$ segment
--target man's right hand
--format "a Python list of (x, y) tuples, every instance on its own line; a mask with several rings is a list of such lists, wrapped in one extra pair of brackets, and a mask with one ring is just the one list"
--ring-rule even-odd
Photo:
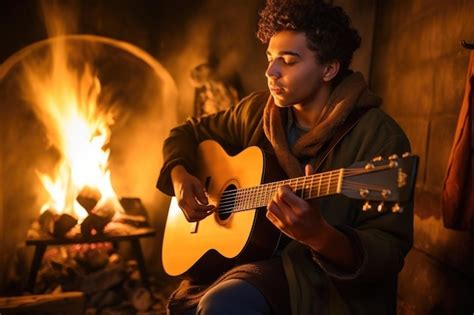
[(210, 214), (215, 209), (215, 205), (209, 205), (205, 190), (201, 182), (194, 176), (187, 172), (187, 170), (181, 165), (176, 165), (171, 172), (171, 177), (176, 198), (179, 206), (183, 211), (186, 218), (189, 222), (195, 222), (203, 219)]

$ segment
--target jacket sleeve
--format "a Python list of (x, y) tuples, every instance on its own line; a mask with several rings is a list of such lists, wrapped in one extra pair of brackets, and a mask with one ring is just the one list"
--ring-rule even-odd
[[(333, 225), (347, 236), (352, 243), (359, 257), (359, 265), (356, 271), (349, 273), (344, 271), (315, 253), (313, 253), (313, 260), (331, 277), (337, 281), (363, 283), (382, 280), (390, 276), (396, 276), (403, 266), (404, 260), (413, 243), (413, 199), (399, 205), (404, 209), (403, 213), (392, 213), (390, 207), (381, 213), (373, 209), (366, 212), (361, 211), (363, 201), (341, 199), (333, 204), (340, 208), (331, 210), (339, 211), (341, 207), (346, 208), (351, 219), (342, 224)], [(366, 141), (369, 145), (361, 144), (360, 149), (365, 152), (360, 154), (359, 158), (364, 161), (379, 155), (386, 157), (395, 154), (400, 155), (411, 150), (408, 140), (400, 129), (400, 133), (387, 134), (382, 131), (375, 137)]]
[(209, 139), (215, 140), (223, 146), (227, 151), (240, 150), (244, 148), (249, 123), (255, 116), (250, 115), (253, 106), (257, 105), (258, 101), (263, 98), (262, 94), (254, 93), (245, 98), (238, 104), (225, 111), (219, 112), (215, 114), (198, 118), (190, 118), (183, 124), (172, 129), (167, 139), (165, 139), (162, 151), (164, 161), (157, 182), (157, 188), (169, 195), (174, 195), (170, 174), (173, 167), (179, 164), (183, 165), (190, 173), (194, 173), (195, 169), (195, 159), (197, 148), (200, 142)]

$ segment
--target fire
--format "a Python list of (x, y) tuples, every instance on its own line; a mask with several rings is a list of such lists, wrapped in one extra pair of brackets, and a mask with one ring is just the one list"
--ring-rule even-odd
[(80, 63), (70, 60), (67, 47), (64, 40), (58, 39), (52, 44), (51, 57), (24, 65), (26, 83), (24, 91), (33, 104), (34, 111), (45, 127), (49, 143), (58, 151), (60, 158), (53, 175), (36, 171), (49, 196), (49, 200), (43, 205), (41, 211), (52, 210), (58, 213), (68, 213), (81, 220), (87, 216), (87, 211), (75, 200), (82, 190), (92, 190), (100, 192), (100, 199), (95, 208), (106, 207), (119, 211), (123, 211), (112, 186), (108, 164), (110, 152), (108, 146), (111, 134), (110, 128), (114, 121), (115, 113), (108, 104), (98, 104), (101, 91), (101, 85), (97, 76), (86, 62)]

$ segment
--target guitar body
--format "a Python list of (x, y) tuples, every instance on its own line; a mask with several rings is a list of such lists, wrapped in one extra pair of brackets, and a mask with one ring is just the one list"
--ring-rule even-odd
[(197, 165), (198, 172), (197, 176), (206, 188), (208, 194), (209, 202), (222, 208), (198, 222), (188, 222), (174, 197), (168, 214), (164, 235), (162, 249), (162, 259), (164, 270), (171, 276), (181, 275), (188, 276), (197, 281), (207, 281), (238, 264), (270, 257), (276, 250), (281, 234), (279, 230), (274, 227), (266, 217), (266, 211), (253, 210), (230, 213), (226, 213), (230, 208), (225, 206), (226, 200), (220, 198), (224, 192), (238, 188), (257, 186), (263, 182), (271, 182), (279, 179), (277, 174), (284, 174), (274, 161), (270, 162), (261, 150), (256, 147), (250, 147), (235, 156), (229, 156), (217, 142), (208, 140), (201, 143), (198, 148)]

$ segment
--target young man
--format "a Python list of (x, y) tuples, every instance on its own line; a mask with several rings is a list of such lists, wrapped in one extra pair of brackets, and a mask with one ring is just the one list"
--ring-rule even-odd
[[(208, 202), (202, 183), (193, 175), (195, 151), (201, 140), (212, 139), (218, 141), (229, 154), (235, 154), (250, 146), (257, 146), (274, 154), (282, 168), (290, 178), (312, 173), (316, 167), (319, 172), (345, 167), (356, 161), (368, 160), (379, 155), (402, 154), (410, 149), (408, 140), (398, 125), (378, 108), (382, 100), (369, 91), (361, 74), (348, 70), (353, 52), (359, 47), (360, 37), (350, 25), (350, 20), (342, 9), (322, 1), (269, 0), (260, 14), (258, 38), (267, 45), (268, 66), (266, 72), (269, 92), (255, 93), (242, 100), (240, 104), (229, 110), (197, 120), (191, 120), (173, 130), (164, 145), (164, 164), (158, 180), (158, 188), (169, 194), (175, 194), (188, 221), (199, 221), (212, 213), (214, 206)], [(268, 206), (266, 216), (289, 240), (276, 257), (236, 267), (213, 284), (195, 285), (185, 281), (172, 296), (169, 304), (171, 311), (208, 314), (396, 314), (397, 275), (403, 265), (404, 258), (412, 245), (412, 202), (405, 205), (403, 214), (373, 211), (362, 212), (362, 202), (338, 196), (310, 201), (303, 200), (288, 187), (280, 187)]]

